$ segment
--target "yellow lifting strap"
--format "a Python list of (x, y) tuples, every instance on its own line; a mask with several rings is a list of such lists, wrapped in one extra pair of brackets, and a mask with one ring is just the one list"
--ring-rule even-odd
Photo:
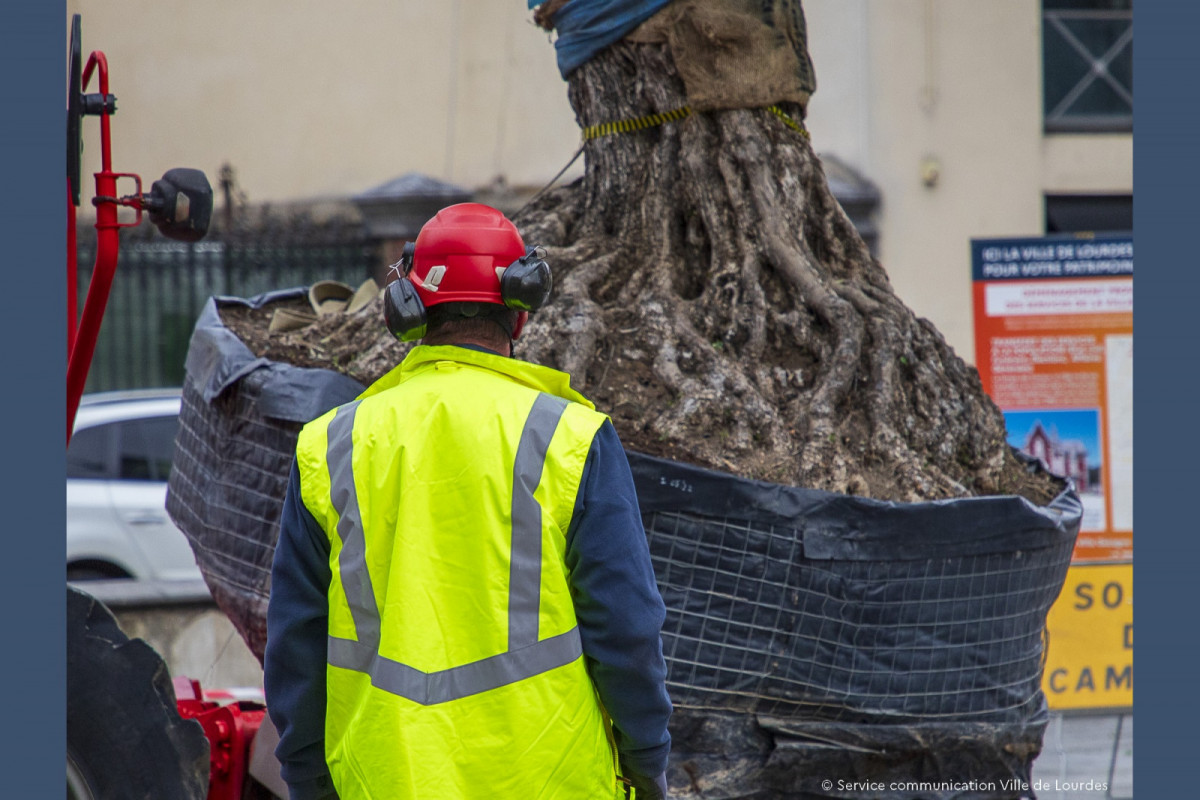
[[(582, 131), (583, 139), (588, 140), (615, 134), (631, 133), (686, 118), (693, 113), (688, 105), (662, 113), (654, 113), (636, 118), (603, 123), (586, 127)], [(807, 139), (809, 135), (807, 130), (777, 105), (770, 105), (765, 108), (778, 117), (789, 127)]]

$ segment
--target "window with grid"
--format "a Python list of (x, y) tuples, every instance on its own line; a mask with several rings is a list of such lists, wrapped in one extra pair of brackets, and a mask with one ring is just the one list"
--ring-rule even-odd
[(1131, 132), (1133, 122), (1132, 43), (1133, 37), (1132, 0), (1043, 0), (1043, 70), (1045, 131), (1050, 132)]

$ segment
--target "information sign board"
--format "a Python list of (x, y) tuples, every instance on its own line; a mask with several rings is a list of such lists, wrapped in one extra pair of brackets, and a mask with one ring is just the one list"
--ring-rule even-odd
[(985, 389), (1005, 414), (1010, 444), (1042, 461), (1053, 472), (1073, 479), (1085, 510), (1074, 558), (1075, 563), (1112, 563), (1132, 560), (1133, 478), (1132, 388), (1133, 360), (1133, 241), (1131, 235), (973, 240), (976, 363)]

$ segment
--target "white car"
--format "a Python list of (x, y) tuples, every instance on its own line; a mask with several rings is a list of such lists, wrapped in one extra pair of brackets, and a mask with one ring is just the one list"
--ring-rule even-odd
[(184, 534), (172, 523), (164, 507), (180, 409), (180, 390), (174, 389), (96, 393), (82, 397), (66, 459), (66, 509), (67, 581), (126, 578), (148, 581), (184, 581), (203, 580), (193, 552)]

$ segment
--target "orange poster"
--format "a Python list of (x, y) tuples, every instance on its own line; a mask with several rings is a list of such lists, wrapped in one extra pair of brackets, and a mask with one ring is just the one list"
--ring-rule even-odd
[(976, 363), (985, 389), (1005, 414), (1009, 444), (1042, 462), (1051, 472), (1072, 479), (1085, 511), (1074, 555), (1074, 564), (1132, 561), (1133, 475), (1132, 465), (1133, 307), (1133, 236), (1094, 236), (972, 240)]

